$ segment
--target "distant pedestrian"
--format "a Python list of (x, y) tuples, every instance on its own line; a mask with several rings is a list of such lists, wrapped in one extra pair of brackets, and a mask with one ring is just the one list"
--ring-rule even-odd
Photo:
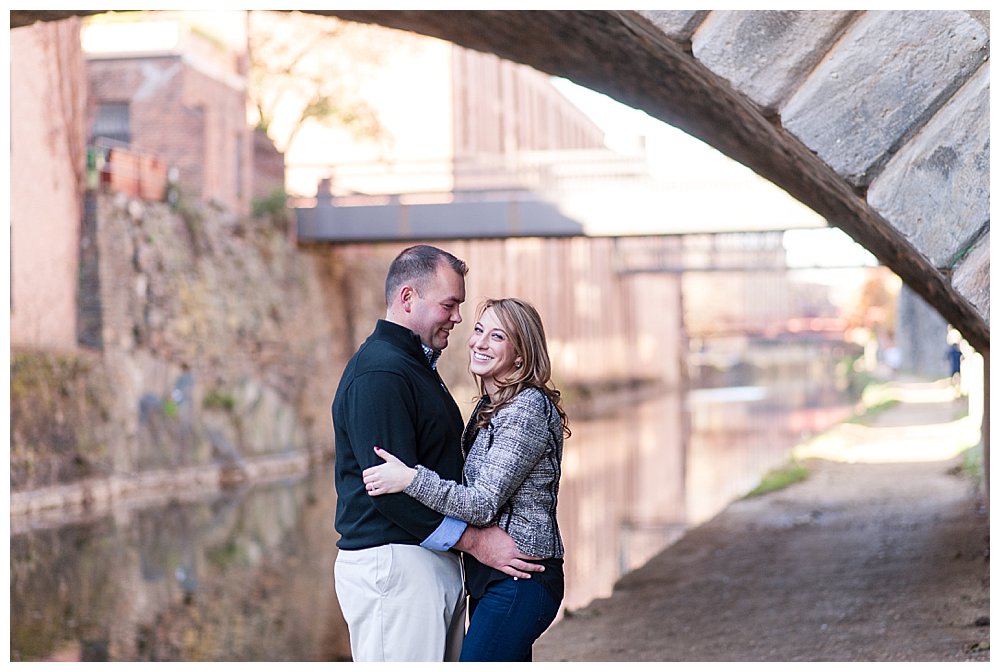
[(961, 364), (964, 358), (958, 343), (952, 343), (949, 348), (947, 354), (949, 365), (951, 383), (956, 389), (960, 389), (961, 377)]
[(902, 354), (900, 350), (897, 346), (891, 346), (885, 349), (884, 358), (885, 362), (894, 374), (898, 371), (902, 364)]

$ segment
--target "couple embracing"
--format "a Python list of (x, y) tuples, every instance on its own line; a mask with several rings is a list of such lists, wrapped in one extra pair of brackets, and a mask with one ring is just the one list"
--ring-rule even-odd
[(467, 423), (435, 367), (454, 326), (462, 321), (460, 306), (465, 300), (466, 264), (446, 251), (420, 244), (403, 250), (390, 265), (385, 284), (386, 314), (347, 364), (331, 407), (336, 441), (336, 468), (338, 553), (334, 569), (336, 592), (348, 625), (354, 661), (531, 661), (531, 645), (554, 620), (563, 597), (563, 545), (555, 517), (564, 438), (569, 436), (567, 418), (551, 380), (551, 369), (542, 321), (531, 304), (516, 298), (488, 299), (480, 306), (468, 345), (469, 369), (479, 385), (480, 398)]

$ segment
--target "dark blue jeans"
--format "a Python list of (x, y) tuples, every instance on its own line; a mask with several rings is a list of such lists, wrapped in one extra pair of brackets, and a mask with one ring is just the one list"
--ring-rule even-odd
[(554, 620), (558, 612), (559, 604), (540, 583), (532, 580), (508, 579), (490, 584), (484, 595), (478, 599), (469, 599), (470, 622), (459, 661), (502, 661), (525, 662), (531, 660), (532, 644)]

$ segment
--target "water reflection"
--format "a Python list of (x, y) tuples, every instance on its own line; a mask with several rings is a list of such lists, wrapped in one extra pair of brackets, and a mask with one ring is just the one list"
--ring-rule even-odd
[(700, 524), (720, 512), (727, 504), (751, 490), (768, 471), (784, 464), (791, 450), (803, 437), (816, 433), (849, 415), (851, 408), (845, 395), (830, 387), (822, 400), (810, 399), (790, 388), (776, 385), (765, 387), (737, 387), (694, 390), (685, 397), (668, 393), (621, 411), (612, 417), (573, 423), (574, 435), (566, 442), (559, 517), (566, 544), (567, 591), (564, 606), (572, 610), (586, 605), (595, 598), (610, 595), (616, 580), (641, 565), (681, 536), (688, 527)]
[[(332, 464), (301, 476), (268, 483), (256, 483), (246, 489), (143, 508), (123, 507), (104, 517), (11, 531), (11, 660), (81, 660), (292, 661), (349, 660), (349, 641), (334, 593), (332, 574), (336, 536), (332, 526), (334, 503)], [(604, 417), (574, 421), (574, 436), (566, 442), (559, 520), (566, 541), (567, 608), (576, 609), (609, 592), (623, 573), (641, 565), (680, 535), (687, 526), (704, 521), (755, 484), (766, 470), (783, 461), (801, 432), (820, 427), (847, 411), (833, 399), (806, 400), (794, 389), (744, 387), (657, 396)]]
[(332, 560), (335, 554), (335, 536), (330, 523), (334, 500), (329, 472), (319, 470), (299, 478), (257, 485), (243, 491), (191, 501), (174, 501), (158, 507), (116, 512), (114, 516), (11, 535), (11, 659), (180, 661), (185, 660), (279, 661), (351, 659), (347, 635), (332, 588)]

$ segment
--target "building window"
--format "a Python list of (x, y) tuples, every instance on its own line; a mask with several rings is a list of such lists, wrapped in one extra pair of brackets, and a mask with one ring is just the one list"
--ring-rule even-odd
[(91, 137), (94, 142), (101, 140), (110, 140), (114, 142), (127, 144), (131, 143), (130, 117), (129, 104), (125, 102), (99, 103)]

